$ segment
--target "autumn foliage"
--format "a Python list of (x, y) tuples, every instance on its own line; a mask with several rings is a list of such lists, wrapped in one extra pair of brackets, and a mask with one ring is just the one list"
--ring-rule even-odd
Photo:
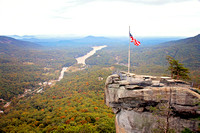
[(0, 129), (4, 132), (66, 132), (70, 133), (72, 132), (76, 133), (83, 132), (91, 133), (96, 132), (104, 133), (108, 132), (115, 133), (114, 116), (113, 112), (104, 104), (104, 86), (105, 80), (99, 81), (98, 78), (100, 75), (104, 77), (104, 80), (110, 73), (110, 71), (106, 71), (97, 67), (86, 69), (87, 70), (80, 71), (73, 73), (67, 73), (63, 80), (62, 80), (52, 87), (47, 89), (44, 93), (35, 95), (30, 98), (25, 98), (18, 103), (15, 108), (12, 108), (10, 112), (6, 115), (1, 115), (0, 121)]

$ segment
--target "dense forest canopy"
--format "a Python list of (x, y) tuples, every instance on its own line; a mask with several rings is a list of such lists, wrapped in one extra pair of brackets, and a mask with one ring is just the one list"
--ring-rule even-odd
[[(114, 119), (114, 115), (110, 109), (104, 104), (104, 85), (106, 77), (111, 74), (110, 69), (103, 68), (97, 67), (92, 67), (92, 68), (72, 73), (67, 73), (63, 80), (59, 82), (54, 86), (50, 88), (46, 87), (45, 89), (45, 93), (35, 95), (27, 98), (19, 99), (13, 102), (17, 103), (15, 106), (9, 109), (9, 113), (6, 115), (2, 115), (1, 118), (0, 128), (2, 132), (31, 132), (29, 131), (38, 132), (49, 132), (53, 131), (62, 132), (99, 132), (103, 133), (108, 132), (115, 132)], [(100, 76), (103, 80), (99, 80)]]
[[(25, 89), (33, 89), (38, 86), (39, 83), (44, 82), (50, 80), (54, 80), (58, 78), (60, 70), (64, 66), (70, 66), (76, 63), (75, 58), (83, 55), (92, 49), (89, 47), (83, 47), (79, 49), (75, 47), (55, 48), (44, 47), (44, 46), (24, 41), (20, 41), (9, 37), (4, 37), (0, 36), (0, 48), (1, 46), (0, 53), (1, 51), (0, 58), (0, 98), (3, 98), (5, 100), (9, 100), (13, 97), (23, 93)], [(26, 47), (23, 46), (26, 45)]]

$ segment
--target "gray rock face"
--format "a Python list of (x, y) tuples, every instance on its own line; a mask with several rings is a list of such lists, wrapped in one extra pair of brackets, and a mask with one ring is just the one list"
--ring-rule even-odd
[(105, 96), (105, 102), (107, 106), (111, 107), (116, 115), (116, 129), (117, 133), (143, 133), (160, 132), (164, 132), (167, 130), (173, 130), (176, 132), (181, 132), (184, 128), (188, 128), (195, 132), (199, 131), (198, 124), (200, 124), (200, 121), (193, 119), (191, 119), (200, 116), (200, 109), (199, 105), (200, 99), (200, 95), (197, 93), (191, 90), (188, 84), (184, 82), (172, 80), (172, 79), (162, 77), (162, 78), (153, 77), (149, 76), (136, 75), (132, 76), (127, 75), (127, 79), (123, 77), (123, 80), (120, 80), (120, 76), (115, 74), (108, 77), (106, 81)]

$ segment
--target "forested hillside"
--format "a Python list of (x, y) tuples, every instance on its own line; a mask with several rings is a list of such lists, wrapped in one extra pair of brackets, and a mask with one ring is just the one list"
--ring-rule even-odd
[(3, 132), (52, 132), (63, 132), (68, 133), (77, 132), (75, 133), (82, 132), (92, 133), (97, 132), (104, 133), (108, 132), (113, 133), (115, 132), (114, 119), (114, 115), (111, 110), (104, 103), (104, 85), (106, 77), (111, 74), (110, 68), (91, 67), (91, 68), (73, 73), (66, 73), (64, 79), (51, 88), (45, 88), (45, 92), (41, 94), (37, 94), (31, 97), (13, 101), (16, 105), (7, 109), (9, 112), (6, 116), (5, 114), (0, 116), (0, 131)]
[(199, 35), (192, 37), (176, 41), (167, 42), (159, 45), (158, 48), (158, 49), (162, 49), (164, 50), (160, 52), (164, 52), (173, 57), (178, 59), (178, 60), (184, 64), (188, 67), (196, 69), (199, 68), (200, 64), (200, 33)]
[(34, 43), (23, 41), (17, 40), (9, 37), (1, 36), (0, 39), (0, 98), (5, 100), (9, 100), (15, 96), (16, 98), (19, 94), (23, 94), (25, 89), (35, 89), (38, 85), (38, 84), (49, 80), (53, 80), (58, 78), (60, 70), (64, 66), (70, 66), (76, 63), (75, 57), (81, 56), (88, 52), (92, 48), (86, 47), (82, 47), (82, 49), (78, 49), (74, 47), (58, 48), (51, 49), (51, 48), (42, 46)]
[[(184, 64), (185, 67), (188, 67), (191, 73), (190, 74), (192, 81), (197, 83), (200, 82), (200, 71), (199, 67), (200, 65), (200, 35), (197, 35), (197, 36), (189, 38), (164, 43), (155, 45), (147, 46), (143, 46), (143, 44), (141, 44), (141, 46), (136, 47), (138, 46), (131, 45), (131, 60), (132, 72), (134, 72), (140, 74), (161, 75), (165, 74), (164, 75), (168, 74), (167, 69), (167, 65), (166, 56), (168, 55), (173, 57), (178, 60), (179, 60), (179, 62)], [(106, 65), (110, 64), (127, 65), (128, 51), (128, 42), (127, 44), (115, 45), (113, 45), (109, 47), (102, 51), (98, 51), (95, 55), (89, 58), (86, 62), (91, 65)]]
[(29, 49), (37, 49), (41, 47), (41, 45), (35, 43), (19, 40), (9, 37), (5, 36), (0, 36), (0, 52), (4, 53), (13, 52), (20, 50)]

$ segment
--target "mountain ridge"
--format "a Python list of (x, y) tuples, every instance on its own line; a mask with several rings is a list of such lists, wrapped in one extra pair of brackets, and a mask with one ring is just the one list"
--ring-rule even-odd
[(178, 59), (181, 62), (188, 65), (188, 66), (192, 66), (189, 64), (196, 64), (195, 67), (198, 67), (200, 64), (200, 52), (199, 54), (200, 48), (200, 34), (196, 35), (197, 36), (187, 38), (174, 41), (166, 42), (159, 45), (154, 46), (155, 47), (157, 46), (158, 48), (163, 49), (165, 49), (160, 51), (161, 53), (167, 51), (169, 52), (169, 55), (173, 57)]
[(176, 44), (186, 43), (197, 44), (195, 43), (200, 44), (200, 34), (197, 35), (192, 37), (190, 37), (186, 38), (173, 41), (165, 42), (158, 45), (167, 45), (171, 43), (172, 44), (176, 43), (174, 44), (178, 45)]
[[(51, 37), (41, 38), (38, 36), (19, 36), (13, 35), (9, 37), (13, 37), (20, 40), (29, 41), (35, 43), (37, 43), (41, 45), (55, 47), (62, 47), (68, 45), (88, 45), (92, 46), (96, 45), (100, 45), (104, 44), (112, 46), (113, 45), (119, 45), (123, 43), (124, 44), (128, 44), (129, 42), (128, 36), (126, 37), (111, 37), (99, 36), (95, 36), (91, 35), (83, 37), (71, 37), (73, 38), (67, 37)], [(137, 37), (137, 38), (142, 44), (142, 46), (150, 46), (162, 43), (173, 40), (177, 40), (182, 38), (184, 37), (180, 37), (176, 36), (178, 37)]]
[(8, 53), (8, 51), (12, 52), (14, 50), (23, 50), (32, 49), (36, 49), (41, 47), (41, 45), (31, 42), (25, 41), (20, 40), (12, 38), (13, 37), (1, 36), (0, 37), (0, 49), (1, 47), (0, 51), (3, 52), (7, 51)]
[(10, 44), (17, 45), (21, 47), (27, 46), (28, 47), (32, 47), (39, 46), (41, 45), (32, 42), (26, 41), (21, 40), (6, 36), (0, 36), (0, 44)]

